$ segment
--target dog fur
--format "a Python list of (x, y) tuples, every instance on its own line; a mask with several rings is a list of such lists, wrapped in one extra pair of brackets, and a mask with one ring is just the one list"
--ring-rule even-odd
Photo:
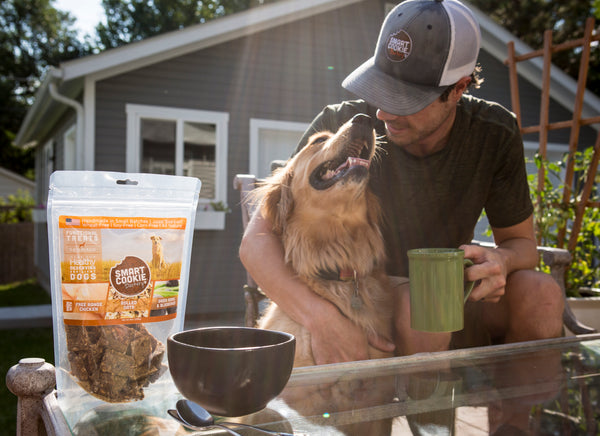
[[(314, 134), (304, 148), (288, 161), (286, 166), (278, 170), (257, 189), (262, 201), (260, 212), (272, 222), (274, 231), (281, 236), (286, 261), (296, 273), (313, 291), (334, 304), (348, 318), (368, 332), (391, 338), (392, 297), (384, 269), (384, 242), (379, 228), (381, 216), (378, 200), (368, 188), (369, 174), (368, 166), (375, 156), (376, 140), (370, 117), (360, 114), (342, 126), (337, 133), (321, 132)], [(297, 340), (295, 366), (307, 366), (314, 365), (309, 332), (290, 318), (272, 302), (257, 326), (261, 328), (281, 330), (294, 334)], [(350, 271), (352, 276), (356, 273), (356, 280), (344, 281), (323, 277), (323, 272), (334, 272), (339, 270)], [(388, 357), (392, 355), (370, 348), (370, 358)], [(360, 300), (359, 307), (352, 307), (357, 295)]]

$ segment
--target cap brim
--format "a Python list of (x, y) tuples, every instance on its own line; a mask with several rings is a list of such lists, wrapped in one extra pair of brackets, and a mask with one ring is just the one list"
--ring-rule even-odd
[(380, 71), (374, 64), (374, 57), (372, 57), (347, 76), (341, 86), (351, 92), (371, 105), (391, 114), (403, 116), (416, 113), (428, 106), (442, 94), (446, 87), (430, 87), (402, 81), (392, 77)]

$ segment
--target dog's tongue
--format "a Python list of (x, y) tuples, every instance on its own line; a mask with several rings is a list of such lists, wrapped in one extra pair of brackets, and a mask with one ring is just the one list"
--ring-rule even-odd
[(349, 168), (347, 169), (357, 166), (363, 166), (368, 169), (370, 165), (370, 161), (361, 158), (353, 157), (348, 157), (346, 161), (339, 166), (335, 171), (329, 170), (328, 171), (323, 178), (326, 179), (330, 179), (343, 170)]

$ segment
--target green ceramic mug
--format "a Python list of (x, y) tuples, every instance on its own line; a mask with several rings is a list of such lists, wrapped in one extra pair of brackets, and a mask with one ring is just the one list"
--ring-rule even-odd
[(472, 261), (464, 258), (464, 251), (459, 249), (443, 248), (427, 248), (408, 250), (409, 264), (411, 318), (411, 327), (417, 330), (431, 332), (449, 332), (462, 330), (464, 325), (464, 305), (473, 288), (474, 282), (464, 282), (464, 268), (473, 265)]

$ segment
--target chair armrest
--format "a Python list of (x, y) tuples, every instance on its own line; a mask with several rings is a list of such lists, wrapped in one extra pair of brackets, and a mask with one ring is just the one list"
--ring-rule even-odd
[(566, 295), (565, 282), (565, 275), (566, 269), (572, 260), (572, 256), (568, 250), (554, 247), (538, 246), (538, 252), (541, 254), (544, 264), (550, 268), (550, 272), (553, 278), (557, 281), (563, 292), (564, 302), (563, 323), (570, 331), (577, 335), (595, 333), (595, 329), (585, 325), (577, 320), (568, 303)]

